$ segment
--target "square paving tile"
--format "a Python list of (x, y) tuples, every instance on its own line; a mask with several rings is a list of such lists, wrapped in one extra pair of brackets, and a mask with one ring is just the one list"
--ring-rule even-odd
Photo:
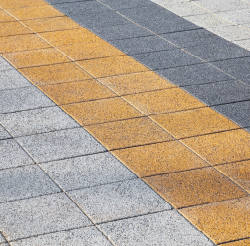
[(16, 21), (12, 16), (8, 15), (5, 11), (1, 10), (0, 11), (0, 22), (3, 22)]
[(206, 134), (222, 131), (239, 128), (239, 126), (235, 124), (227, 118), (218, 113), (210, 108), (206, 107), (206, 108), (197, 109), (179, 112), (168, 114), (152, 115), (151, 118), (177, 139)]
[(194, 108), (204, 107), (206, 105), (201, 102), (181, 89), (179, 88), (172, 88), (170, 89), (162, 90), (131, 95), (124, 96), (123, 98), (144, 114), (151, 115), (149, 114), (168, 113), (178, 111), (186, 110)]
[(88, 126), (85, 127), (93, 136), (101, 142), (104, 146), (110, 150), (113, 149), (129, 147), (165, 141), (174, 140), (172, 136), (171, 136), (161, 128), (149, 119), (145, 117), (141, 118), (138, 118), (120, 121), (106, 123)]
[(15, 0), (11, 2), (8, 1), (10, 0), (2, 0), (0, 6), (0, 7), (4, 9), (13, 8), (21, 8), (31, 6), (36, 6), (45, 4), (46, 3), (42, 0)]
[(24, 34), (32, 33), (32, 31), (20, 23), (16, 21), (14, 22), (9, 22), (1, 23), (0, 36), (0, 37), (3, 36), (15, 35)]
[(58, 130), (72, 128), (79, 126), (74, 120), (58, 107), (48, 107), (50, 108), (45, 108), (26, 111), (14, 113), (0, 115), (0, 120), (9, 132), (15, 137), (35, 134), (48, 132)]
[(154, 144), (137, 147), (117, 150), (111, 152), (125, 165), (132, 171), (141, 177), (154, 175), (158, 174), (175, 172), (188, 170), (205, 167), (210, 165), (207, 163), (183, 145), (177, 141), (172, 141), (156, 144)]
[(194, 245), (201, 246), (210, 246), (214, 245), (208, 238), (194, 227), (182, 216), (174, 210), (157, 213), (127, 219), (111, 222), (99, 225), (98, 226), (116, 245), (127, 246), (132, 246), (136, 245), (143, 246), (157, 245), (161, 246), (166, 245), (166, 241), (169, 245), (188, 246)]
[(6, 131), (2, 125), (0, 125), (0, 140), (11, 138), (13, 137)]
[(0, 71), (14, 69), (4, 58), (0, 56)]
[(212, 239), (216, 244), (240, 239), (246, 238), (250, 236), (249, 220), (250, 220), (250, 198), (248, 197), (227, 201), (222, 202), (218, 202), (187, 208), (181, 209), (180, 212), (195, 226), (202, 231)]
[(77, 189), (87, 188), (88, 187), (106, 184), (123, 180), (135, 178), (137, 176), (131, 172), (120, 162), (110, 153), (101, 153), (92, 155), (81, 157), (72, 158), (64, 160), (52, 162), (41, 164), (42, 169), (47, 173), (59, 184), (62, 189), (67, 191)]
[(168, 209), (171, 209), (171, 206), (166, 202), (156, 193), (150, 188), (140, 179), (131, 180), (95, 187), (78, 190), (69, 192), (69, 195), (82, 209), (95, 223), (110, 221), (149, 213), (156, 212)]
[(117, 95), (116, 94), (112, 92), (112, 91), (102, 84), (95, 80), (88, 80), (84, 81), (72, 82), (55, 84), (45, 85), (39, 86), (40, 89), (47, 95), (57, 104), (59, 105), (86, 101), (107, 98), (114, 97)]
[(0, 182), (1, 188), (0, 203), (7, 202), (39, 196), (49, 194), (60, 192), (61, 190), (37, 165), (31, 165), (33, 166), (22, 167), (11, 169), (4, 170), (0, 171)]
[(67, 230), (91, 225), (92, 223), (76, 205), (64, 194), (53, 194), (30, 199), (0, 204), (0, 223), (2, 231), (8, 240), (15, 240), (23, 238), (30, 237), (62, 230)]
[(2, 169), (16, 167), (20, 166), (33, 164), (34, 162), (28, 155), (18, 144), (14, 139), (9, 139), (5, 140), (1, 140), (0, 143), (0, 169)]
[(132, 118), (143, 116), (142, 114), (129, 104), (120, 97), (105, 99), (93, 101), (78, 103), (67, 105), (63, 105), (62, 108), (65, 112), (72, 116), (79, 124), (83, 125), (97, 124)]
[(242, 129), (234, 130), (206, 135), (191, 138), (187, 139), (181, 140), (182, 142), (196, 153), (200, 155), (203, 159), (207, 160), (211, 165), (215, 165), (245, 160), (250, 159), (250, 134), (246, 131)]
[(105, 148), (100, 144), (88, 133), (82, 128), (71, 129), (58, 131), (49, 133), (46, 133), (17, 138), (18, 142), (32, 155), (37, 162), (44, 162), (73, 157), (100, 152), (104, 152)]
[(1, 97), (0, 106), (0, 113), (7, 113), (25, 110), (34, 109), (43, 107), (54, 106), (54, 103), (38, 89), (36, 87), (32, 86), (28, 87), (16, 89), (0, 91), (0, 99)]

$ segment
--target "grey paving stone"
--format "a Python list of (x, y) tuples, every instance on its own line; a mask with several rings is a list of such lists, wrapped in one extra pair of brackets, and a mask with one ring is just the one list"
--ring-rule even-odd
[(23, 136), (28, 135), (48, 132), (56, 130), (79, 127), (79, 124), (75, 121), (68, 115), (62, 110), (58, 107), (50, 107), (48, 108), (44, 108), (32, 110), (0, 115), (0, 120), (9, 132), (15, 137)]
[(250, 101), (246, 101), (242, 102), (232, 103), (229, 104), (221, 105), (213, 107), (213, 109), (214, 109), (220, 113), (221, 113), (232, 120), (238, 124), (243, 127), (250, 127)]
[(14, 69), (4, 58), (0, 56), (0, 71), (12, 69)]
[(88, 1), (96, 1), (94, 0), (46, 0), (46, 2), (47, 2), (53, 5), (54, 4), (61, 3), (76, 2), (82, 1), (80, 2)]
[(33, 164), (34, 162), (28, 155), (18, 144), (14, 139), (9, 139), (5, 140), (1, 140), (0, 143), (0, 169), (10, 168), (15, 167), (26, 165)]
[(142, 37), (129, 39), (119, 40), (110, 41), (110, 43), (125, 53), (129, 55), (144, 53), (158, 51), (171, 50), (176, 49), (176, 47), (168, 42), (156, 36), (149, 36), (147, 37)]
[(82, 128), (76, 128), (72, 129), (64, 130), (23, 137), (16, 138), (24, 149), (26, 149), (37, 162), (44, 162), (56, 160), (73, 157), (101, 152), (105, 151), (106, 149), (86, 131)]
[(49, 194), (56, 193), (61, 191), (59, 187), (36, 165), (21, 167), (17, 168), (4, 170), (0, 171), (0, 185), (1, 189), (0, 196), (0, 202), (6, 202), (39, 196)]
[(98, 225), (98, 226), (110, 239), (115, 245), (126, 246), (135, 246), (133, 245), (142, 246), (167, 246), (165, 245), (174, 246), (210, 246), (214, 245), (207, 237), (195, 228), (182, 216), (175, 210), (171, 210), (158, 213), (141, 216), (135, 218), (131, 218), (123, 220), (116, 221)]
[(239, 40), (235, 41), (234, 39), (233, 43), (235, 43), (236, 45), (240, 45), (239, 46), (248, 50), (250, 50), (250, 39), (247, 39), (243, 40)]
[(3, 203), (0, 204), (0, 225), (1, 229), (8, 240), (15, 240), (24, 238), (62, 230), (68, 230), (90, 225), (92, 224), (91, 222), (77, 206), (64, 194), (60, 193), (33, 198), (13, 202)]
[(0, 232), (0, 244), (3, 243), (7, 242), (6, 241), (2, 234)]
[(18, 111), (26, 110), (44, 107), (50, 106), (54, 106), (55, 104), (44, 94), (37, 88), (33, 86), (29, 87), (21, 88), (17, 89), (7, 90), (0, 91), (0, 113), (8, 113)]
[(249, 100), (250, 98), (250, 86), (235, 80), (228, 80), (230, 81), (225, 81), (214, 83), (199, 85), (194, 85), (183, 87), (183, 89), (190, 93), (205, 103), (210, 106), (219, 104), (230, 103), (245, 100)]
[(212, 82), (222, 81), (232, 79), (231, 77), (208, 64), (197, 64), (193, 65), (174, 68), (159, 70), (156, 71), (158, 74), (167, 79), (173, 83), (179, 86), (189, 85), (202, 84)]
[(17, 88), (31, 86), (33, 85), (17, 71), (18, 70), (10, 70), (0, 71), (0, 90), (14, 89)]
[(221, 12), (215, 13), (217, 14), (223, 18), (232, 22), (235, 24), (237, 24), (241, 25), (246, 23), (250, 23), (250, 9), (242, 9), (240, 10), (236, 10)]
[(0, 140), (7, 139), (12, 137), (4, 128), (1, 124), (0, 126)]
[(41, 164), (41, 166), (55, 181), (59, 184), (62, 189), (67, 191), (76, 189), (80, 189), (88, 187), (120, 181), (133, 178), (137, 176), (131, 172), (120, 162), (110, 153), (101, 153), (87, 156), (74, 158), (53, 162)]
[(112, 8), (113, 9), (117, 9), (115, 10), (122, 9), (130, 8), (143, 7), (148, 5), (152, 5), (152, 2), (148, 0), (135, 0), (137, 1), (131, 0), (101, 0), (99, 1), (106, 5)]
[(145, 54), (133, 55), (134, 58), (148, 67), (154, 70), (162, 69), (167, 68), (182, 66), (201, 63), (203, 62), (199, 59), (195, 57), (190, 55), (182, 50), (176, 49), (176, 50), (157, 52)]
[(9, 246), (9, 244), (8, 243), (5, 243), (1, 244), (1, 246)]
[(131, 180), (125, 181), (79, 190), (72, 191), (68, 193), (69, 195), (95, 223), (103, 222), (144, 214), (160, 211), (167, 209), (171, 209), (171, 206), (166, 202), (146, 184), (142, 180), (138, 179)]
[(43, 235), (37, 237), (33, 237), (26, 239), (16, 241), (11, 243), (14, 246), (45, 246), (43, 245), (52, 246), (60, 245), (81, 246), (112, 246), (112, 245), (107, 239), (96, 227), (92, 226), (90, 227), (89, 227), (54, 233)]

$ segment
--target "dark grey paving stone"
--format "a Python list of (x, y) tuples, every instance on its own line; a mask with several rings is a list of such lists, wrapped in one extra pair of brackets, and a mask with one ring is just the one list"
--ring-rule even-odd
[(4, 170), (0, 171), (0, 185), (1, 189), (0, 196), (0, 202), (6, 202), (23, 199), (49, 194), (56, 193), (61, 191), (59, 187), (36, 165), (21, 167), (17, 168)]
[(12, 69), (15, 69), (2, 57), (0, 57), (0, 71)]
[(28, 155), (18, 144), (14, 139), (9, 139), (5, 140), (1, 140), (0, 143), (0, 170), (3, 169), (21, 166), (26, 165), (34, 164), (34, 162)]
[(205, 63), (203, 64), (197, 64), (193, 65), (174, 68), (159, 70), (154, 71), (176, 85), (181, 86), (187, 85), (202, 84), (206, 83), (213, 82), (228, 80), (232, 79), (233, 78), (210, 65)]
[(42, 245), (51, 246), (59, 245), (80, 246), (82, 245), (87, 246), (92, 246), (90, 245), (99, 246), (112, 246), (112, 245), (107, 239), (96, 227), (92, 226), (88, 227), (87, 227), (79, 229), (75, 229), (67, 231), (63, 231), (49, 234), (43, 235), (37, 237), (33, 237), (26, 239), (20, 240), (13, 242), (12, 243), (13, 246), (44, 246)]
[(72, 158), (64, 160), (40, 164), (44, 171), (49, 174), (63, 190), (69, 191), (70, 190), (78, 189), (110, 183), (124, 180), (129, 179), (136, 178), (136, 175), (131, 172), (119, 161), (110, 153), (102, 153), (81, 157)]
[(101, 0), (99, 1), (106, 5), (112, 8), (112, 9), (116, 9), (116, 10), (120, 9), (133, 8), (141, 7), (149, 5), (155, 5), (149, 0), (116, 0)]
[(54, 7), (59, 10), (65, 14), (70, 17), (76, 15), (84, 15), (87, 13), (96, 13), (106, 11), (108, 8), (103, 5), (104, 4), (99, 3), (96, 1), (83, 1), (79, 2), (67, 3), (59, 4), (55, 4)]
[(250, 101), (245, 101), (243, 102), (231, 103), (229, 104), (221, 105), (213, 107), (215, 110), (229, 118), (238, 124), (243, 127), (250, 127)]
[(75, 2), (79, 2), (79, 1), (83, 2), (88, 1), (96, 1), (94, 0), (46, 0), (46, 2), (47, 2), (53, 5), (53, 4), (62, 3)]
[(13, 137), (6, 131), (2, 125), (0, 125), (0, 140), (11, 138)]
[(175, 210), (170, 210), (157, 213), (116, 221), (98, 225), (98, 226), (112, 241), (115, 245), (124, 246), (150, 246), (154, 245), (161, 246), (171, 245), (175, 246), (212, 246), (214, 245), (203, 233), (198, 230), (189, 222)]
[(199, 85), (195, 85), (183, 87), (184, 91), (185, 90), (199, 99), (205, 103), (210, 106), (219, 104), (230, 103), (245, 100), (249, 100), (250, 98), (250, 86), (238, 81), (234, 80), (228, 80), (230, 81), (226, 81), (214, 83)]
[(9, 132), (15, 137), (23, 136), (28, 135), (48, 132), (58, 130), (80, 127), (78, 123), (74, 120), (60, 108), (56, 106), (57, 107), (53, 107), (37, 109), (27, 111), (23, 111), (14, 113), (4, 114), (0, 115), (0, 120)]
[(106, 149), (86, 131), (82, 128), (76, 128), (72, 129), (64, 130), (47, 133), (40, 134), (16, 138), (22, 147), (30, 153), (37, 162), (44, 162), (57, 160), (61, 159), (74, 157), (83, 155), (97, 153), (106, 151)]
[(0, 226), (3, 233), (8, 240), (17, 240), (47, 233), (50, 233), (62, 230), (67, 230), (87, 226), (92, 225), (91, 221), (83, 213), (65, 194), (60, 193), (22, 200), (13, 202), (3, 203), (0, 204)]
[(250, 128), (246, 128), (245, 131), (246, 129), (249, 133), (250, 132)]
[(26, 87), (17, 89), (7, 90), (0, 91), (0, 113), (8, 113), (18, 111), (27, 110), (44, 107), (53, 106), (55, 105), (48, 97), (37, 88), (34, 86), (30, 86), (32, 87)]
[(177, 48), (173, 45), (164, 40), (159, 37), (155, 36), (150, 36), (146, 37), (142, 37), (129, 39), (119, 40), (110, 41), (110, 43), (125, 53), (129, 55), (158, 51), (171, 50), (172, 50)]
[(154, 70), (162, 69), (167, 68), (182, 66), (201, 63), (203, 62), (199, 59), (195, 57), (190, 55), (182, 50), (176, 49), (176, 50), (157, 52), (145, 54), (133, 55), (134, 58), (148, 67)]

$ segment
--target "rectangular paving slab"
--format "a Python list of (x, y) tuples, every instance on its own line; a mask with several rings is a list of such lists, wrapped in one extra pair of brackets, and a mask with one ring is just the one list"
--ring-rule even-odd
[(12, 138), (12, 137), (5, 129), (1, 124), (0, 127), (0, 140), (11, 138)]

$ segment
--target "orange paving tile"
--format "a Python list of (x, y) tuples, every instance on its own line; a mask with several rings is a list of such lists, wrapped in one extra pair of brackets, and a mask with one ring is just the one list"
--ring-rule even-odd
[(8, 0), (1, 0), (0, 3), (0, 7), (4, 9), (5, 7), (5, 9), (14, 8), (21, 8), (31, 6), (36, 6), (40, 5), (47, 4), (45, 1), (41, 0), (10, 0), (12, 1)]
[(59, 83), (83, 80), (92, 78), (89, 74), (82, 70), (80, 67), (73, 63), (63, 63), (61, 64), (49, 65), (47, 66), (35, 67), (19, 69), (20, 72), (25, 76), (33, 83), (37, 85), (42, 85)]
[(0, 10), (0, 22), (3, 22), (16, 21), (13, 17), (9, 15), (5, 12), (2, 10)]
[(157, 115), (152, 115), (151, 118), (161, 126), (175, 137), (178, 138), (184, 138), (199, 135), (222, 131), (232, 129), (236, 129), (240, 127), (225, 117), (216, 112), (210, 108), (206, 107), (207, 108), (203, 108), (185, 111), (178, 112), (174, 113)]
[(10, 36), (4, 37), (0, 37), (0, 53), (18, 52), (19, 51), (31, 50), (47, 48), (52, 47), (37, 36), (38, 35), (32, 34), (28, 34), (26, 35)]
[(231, 164), (222, 165), (216, 166), (216, 169), (223, 173), (227, 176), (229, 177), (237, 183), (244, 189), (248, 192), (250, 193), (250, 161), (242, 161), (244, 162), (239, 162)]
[(164, 173), (168, 173), (181, 171), (204, 167), (211, 166), (183, 145), (177, 141), (171, 141), (167, 142), (130, 148), (112, 151), (115, 156), (130, 169), (140, 177), (154, 175)]
[(68, 62), (72, 61), (66, 57), (53, 48), (49, 48), (47, 49), (36, 50), (10, 53), (5, 54), (4, 57), (12, 64), (17, 68), (46, 65), (58, 63)]
[(183, 143), (201, 156), (211, 164), (214, 165), (239, 161), (250, 159), (250, 134), (246, 131), (242, 129), (238, 129), (240, 130), (235, 130), (224, 132), (207, 135), (200, 136), (181, 140)]
[(129, 147), (139, 145), (141, 145), (164, 141), (173, 140), (172, 136), (163, 130), (146, 117), (142, 117), (144, 118), (139, 118), (126, 120), (94, 125), (84, 127), (108, 149), (113, 149)]
[(207, 167), (209, 168), (205, 168), (176, 173), (166, 174), (148, 177), (143, 179), (166, 200), (172, 204), (176, 208), (192, 206), (212, 202), (216, 202), (223, 201), (236, 198), (244, 197), (248, 195), (247, 193), (240, 188), (234, 183), (223, 175), (211, 167)]
[(26, 34), (31, 33), (33, 32), (18, 22), (16, 21), (14, 22), (8, 22), (0, 23), (0, 36), (7, 36), (11, 35)]
[(132, 58), (128, 56), (114, 56), (116, 57), (111, 57), (94, 59), (81, 61), (76, 62), (87, 71), (96, 77), (104, 77), (118, 75), (132, 73), (150, 70)]
[(166, 113), (184, 110), (201, 107), (203, 107), (206, 105), (201, 102), (181, 89), (179, 88), (171, 88), (173, 89), (159, 90), (160, 91), (147, 92), (139, 94), (125, 96), (124, 99), (130, 103), (135, 107), (145, 114), (149, 115), (151, 114)]
[(67, 17), (68, 16), (63, 16), (63, 17), (43, 18), (40, 19), (24, 20), (21, 22), (24, 24), (35, 32), (37, 33), (42, 32), (48, 32), (62, 30), (66, 29), (70, 29), (79, 28), (79, 25), (75, 22)]
[(7, 11), (12, 15), (19, 20), (23, 20), (39, 18), (55, 17), (59, 16), (63, 16), (65, 15), (51, 6), (47, 4), (47, 5), (36, 6), (32, 6), (23, 8), (8, 9)]
[(249, 224), (250, 218), (250, 196), (242, 198), (228, 201), (226, 201), (206, 204), (183, 209), (179, 210), (186, 218), (209, 237), (216, 243), (220, 243), (227, 242), (234, 240), (242, 239), (250, 237), (250, 228)]
[(224, 244), (226, 246), (250, 246), (250, 239), (244, 239), (246, 240), (242, 240), (228, 243)]
[(149, 72), (145, 72), (130, 74), (121, 75), (117, 76), (102, 78), (99, 79), (99, 81), (107, 86), (117, 93), (118, 95), (122, 95), (131, 94), (149, 91), (168, 88), (175, 87), (177, 87), (150, 70)]
[(84, 80), (86, 81), (82, 81), (65, 83), (39, 86), (40, 89), (46, 94), (56, 103), (59, 105), (72, 103), (92, 100), (96, 99), (100, 99), (112, 97), (116, 96), (116, 94), (114, 93), (106, 87), (95, 80)]
[(84, 125), (102, 123), (138, 117), (143, 115), (140, 113), (122, 99), (118, 97), (112, 98), (99, 100), (73, 104), (61, 106), (63, 110), (74, 118), (79, 124)]

